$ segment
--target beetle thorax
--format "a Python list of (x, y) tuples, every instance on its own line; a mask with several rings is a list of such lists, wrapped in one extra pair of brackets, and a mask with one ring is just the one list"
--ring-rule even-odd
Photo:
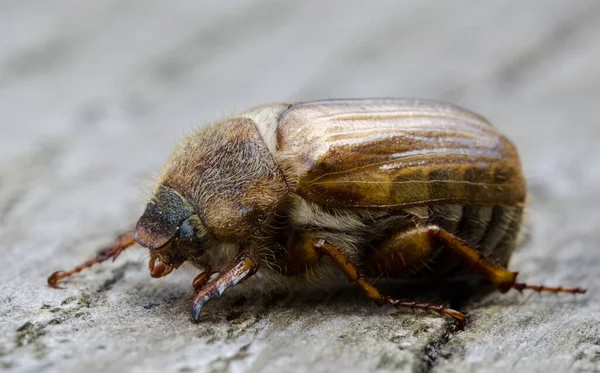
[(225, 242), (234, 242), (246, 239), (251, 236), (259, 235), (272, 217), (275, 211), (287, 194), (287, 184), (277, 163), (261, 137), (254, 121), (248, 118), (232, 118), (204, 128), (188, 137), (174, 153), (164, 169), (159, 183), (177, 190), (191, 203), (211, 236)]

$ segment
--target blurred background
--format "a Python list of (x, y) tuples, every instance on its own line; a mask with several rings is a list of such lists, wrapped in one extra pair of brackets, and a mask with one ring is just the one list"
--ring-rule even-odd
[(130, 163), (132, 172), (157, 168), (183, 132), (247, 107), (272, 101), (303, 100), (338, 97), (423, 97), (453, 102), (485, 115), (520, 144), (535, 136), (522, 150), (528, 167), (535, 154), (560, 152), (555, 143), (550, 150), (544, 137), (560, 135), (569, 127), (570, 142), (599, 135), (600, 130), (590, 114), (598, 99), (599, 79), (595, 67), (600, 56), (598, 15), (600, 7), (594, 1), (531, 1), (522, 12), (518, 1), (492, 2), (377, 1), (367, 6), (361, 2), (287, 2), (263, 1), (210, 2), (200, 1), (107, 1), (87, 2), (62, 0), (51, 2), (3, 2), (0, 17), (0, 103), (3, 109), (1, 159), (23, 156), (40, 146), (72, 136), (71, 147), (99, 148), (120, 154), (119, 163)]
[[(336, 327), (323, 337), (300, 310), (289, 327), (271, 328), (274, 319), (255, 321), (262, 332), (251, 337), (217, 316), (211, 325), (216, 336), (211, 348), (190, 322), (183, 299), (189, 291), (189, 275), (149, 283), (143, 253), (126, 254), (121, 267), (108, 264), (59, 292), (47, 289), (43, 283), (49, 272), (81, 262), (118, 233), (130, 228), (143, 209), (145, 195), (140, 185), (147, 185), (182, 135), (204, 124), (255, 105), (280, 101), (360, 97), (415, 97), (449, 101), (484, 115), (518, 145), (534, 199), (532, 207), (533, 239), (512, 261), (527, 281), (592, 287), (600, 282), (597, 228), (600, 224), (600, 122), (600, 2), (563, 0), (507, 1), (266, 1), (0, 1), (0, 249), (7, 261), (0, 275), (0, 329), (0, 361), (5, 368), (26, 371), (55, 369), (151, 371), (168, 362), (174, 371), (210, 370), (215, 371), (266, 371), (291, 365), (298, 371), (316, 371), (330, 363), (354, 371), (382, 369), (416, 371), (518, 367), (535, 372), (542, 360), (549, 368), (589, 369), (600, 359), (599, 325), (600, 301), (592, 295), (582, 304), (527, 301), (527, 305), (506, 301), (500, 309), (487, 307), (501, 298), (471, 308), (474, 320), (490, 320), (476, 326), (479, 337), (465, 332), (449, 342), (442, 319), (422, 316), (431, 332), (413, 338), (411, 332), (372, 329), (353, 344), (359, 355), (335, 333), (356, 332), (356, 327), (341, 316), (328, 315)], [(429, 347), (450, 343), (446, 358), (423, 359)], [(525, 334), (510, 321), (516, 313), (533, 319)], [(162, 345), (166, 332), (153, 326), (171, 324), (172, 343)], [(490, 352), (508, 339), (517, 338), (504, 347), (503, 359)], [(100, 337), (108, 339), (101, 351), (86, 342)], [(69, 307), (80, 307), (86, 318), (74, 320)], [(280, 361), (274, 340), (292, 356)], [(327, 352), (314, 339), (337, 346), (336, 353)], [(375, 317), (369, 303), (358, 304), (368, 317)], [(96, 289), (114, 279), (111, 293)], [(79, 303), (83, 294), (94, 301), (87, 308)], [(299, 343), (289, 342), (285, 333), (293, 330)], [(152, 356), (135, 342), (155, 347)], [(234, 362), (226, 360), (248, 346)], [(378, 317), (385, 321), (390, 312), (383, 310)], [(414, 315), (395, 316), (413, 321)], [(131, 339), (120, 334), (125, 327)], [(536, 362), (526, 356), (541, 356)]]

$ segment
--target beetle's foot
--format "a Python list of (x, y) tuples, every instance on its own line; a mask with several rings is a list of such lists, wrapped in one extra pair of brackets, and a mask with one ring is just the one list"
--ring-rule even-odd
[(578, 287), (574, 288), (569, 288), (560, 286), (558, 287), (551, 287), (539, 285), (531, 285), (524, 283), (515, 283), (511, 286), (518, 291), (521, 292), (524, 290), (532, 290), (539, 293), (544, 292), (548, 292), (556, 294), (558, 293), (581, 294), (587, 293), (587, 289)]
[(69, 275), (64, 271), (56, 271), (49, 276), (47, 280), (48, 285), (53, 288), (58, 289), (63, 289), (65, 288), (60, 286), (56, 283)]
[(466, 315), (460, 312), (450, 308), (447, 308), (441, 305), (436, 305), (428, 303), (421, 303), (412, 301), (402, 300), (396, 300), (389, 297), (382, 297), (384, 302), (397, 308), (409, 308), (414, 311), (415, 310), (421, 310), (429, 312), (433, 312), (453, 318), (457, 323), (457, 325), (460, 330), (464, 330), (466, 323)]
[[(192, 316), (194, 321), (198, 321), (201, 309), (208, 300), (216, 296), (221, 296), (224, 291), (240, 283), (258, 271), (258, 262), (248, 253), (242, 253), (228, 270), (219, 273), (219, 276), (211, 282), (207, 282), (212, 274), (207, 271), (197, 276), (193, 283), (195, 291), (191, 306)], [(201, 276), (206, 272), (208, 276)], [(206, 280), (206, 283), (201, 283)]]
[(89, 260), (69, 271), (56, 271), (49, 276), (47, 280), (48, 285), (54, 288), (62, 288), (56, 284), (61, 280), (77, 273), (98, 263), (100, 263), (112, 258), (113, 260), (117, 258), (122, 251), (136, 243), (133, 232), (129, 232), (122, 235), (110, 246), (98, 253), (95, 258)]

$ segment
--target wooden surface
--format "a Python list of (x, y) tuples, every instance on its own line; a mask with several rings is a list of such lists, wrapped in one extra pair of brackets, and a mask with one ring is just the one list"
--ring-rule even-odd
[[(34, 1), (0, 1), (0, 248), (3, 257), (0, 294), (0, 369), (18, 372), (349, 372), (382, 371), (419, 372), (600, 372), (600, 180), (600, 41), (600, 3), (592, 1), (381, 1), (373, 2), (269, 1), (201, 2), (40, 0)], [(182, 134), (202, 124), (250, 106), (273, 101), (363, 96), (420, 97), (450, 101), (485, 115), (519, 146), (533, 199), (531, 206), (531, 241), (514, 256), (511, 265), (527, 282), (587, 286), (591, 291), (585, 296), (496, 294), (478, 295), (459, 304), (470, 315), (467, 330), (455, 332), (451, 321), (431, 315), (413, 314), (374, 306), (353, 289), (335, 293), (242, 300), (225, 297), (209, 304), (201, 324), (192, 324), (187, 304), (195, 271), (183, 271), (155, 281), (147, 275), (147, 254), (140, 248), (71, 280), (63, 291), (47, 288), (45, 281), (50, 272), (78, 264), (133, 225), (143, 208), (148, 184)], [(426, 292), (423, 297), (443, 302), (447, 292)]]

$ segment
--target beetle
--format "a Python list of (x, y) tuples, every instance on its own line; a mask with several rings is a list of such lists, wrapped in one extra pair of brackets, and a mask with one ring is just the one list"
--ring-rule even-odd
[(70, 271), (57, 271), (47, 279), (50, 286), (92, 265), (115, 257), (136, 242), (150, 251), (149, 269), (152, 277), (164, 277), (187, 261), (202, 271), (193, 281), (192, 317), (197, 321), (204, 303), (230, 288), (252, 287), (267, 291), (295, 286), (328, 285), (346, 279), (355, 284), (375, 303), (437, 312), (455, 319), (464, 328), (465, 314), (440, 305), (395, 299), (381, 294), (371, 282), (375, 277), (409, 278), (425, 270), (434, 278), (451, 279), (475, 271), (502, 292), (527, 289), (557, 293), (584, 293), (586, 289), (538, 286), (516, 282), (517, 273), (507, 269), (508, 260), (519, 243), (526, 197), (526, 183), (515, 146), (483, 117), (457, 106), (436, 101), (407, 99), (349, 99), (270, 104), (257, 107), (203, 128), (187, 137), (175, 150), (159, 176), (153, 194), (135, 228), (91, 260)]

